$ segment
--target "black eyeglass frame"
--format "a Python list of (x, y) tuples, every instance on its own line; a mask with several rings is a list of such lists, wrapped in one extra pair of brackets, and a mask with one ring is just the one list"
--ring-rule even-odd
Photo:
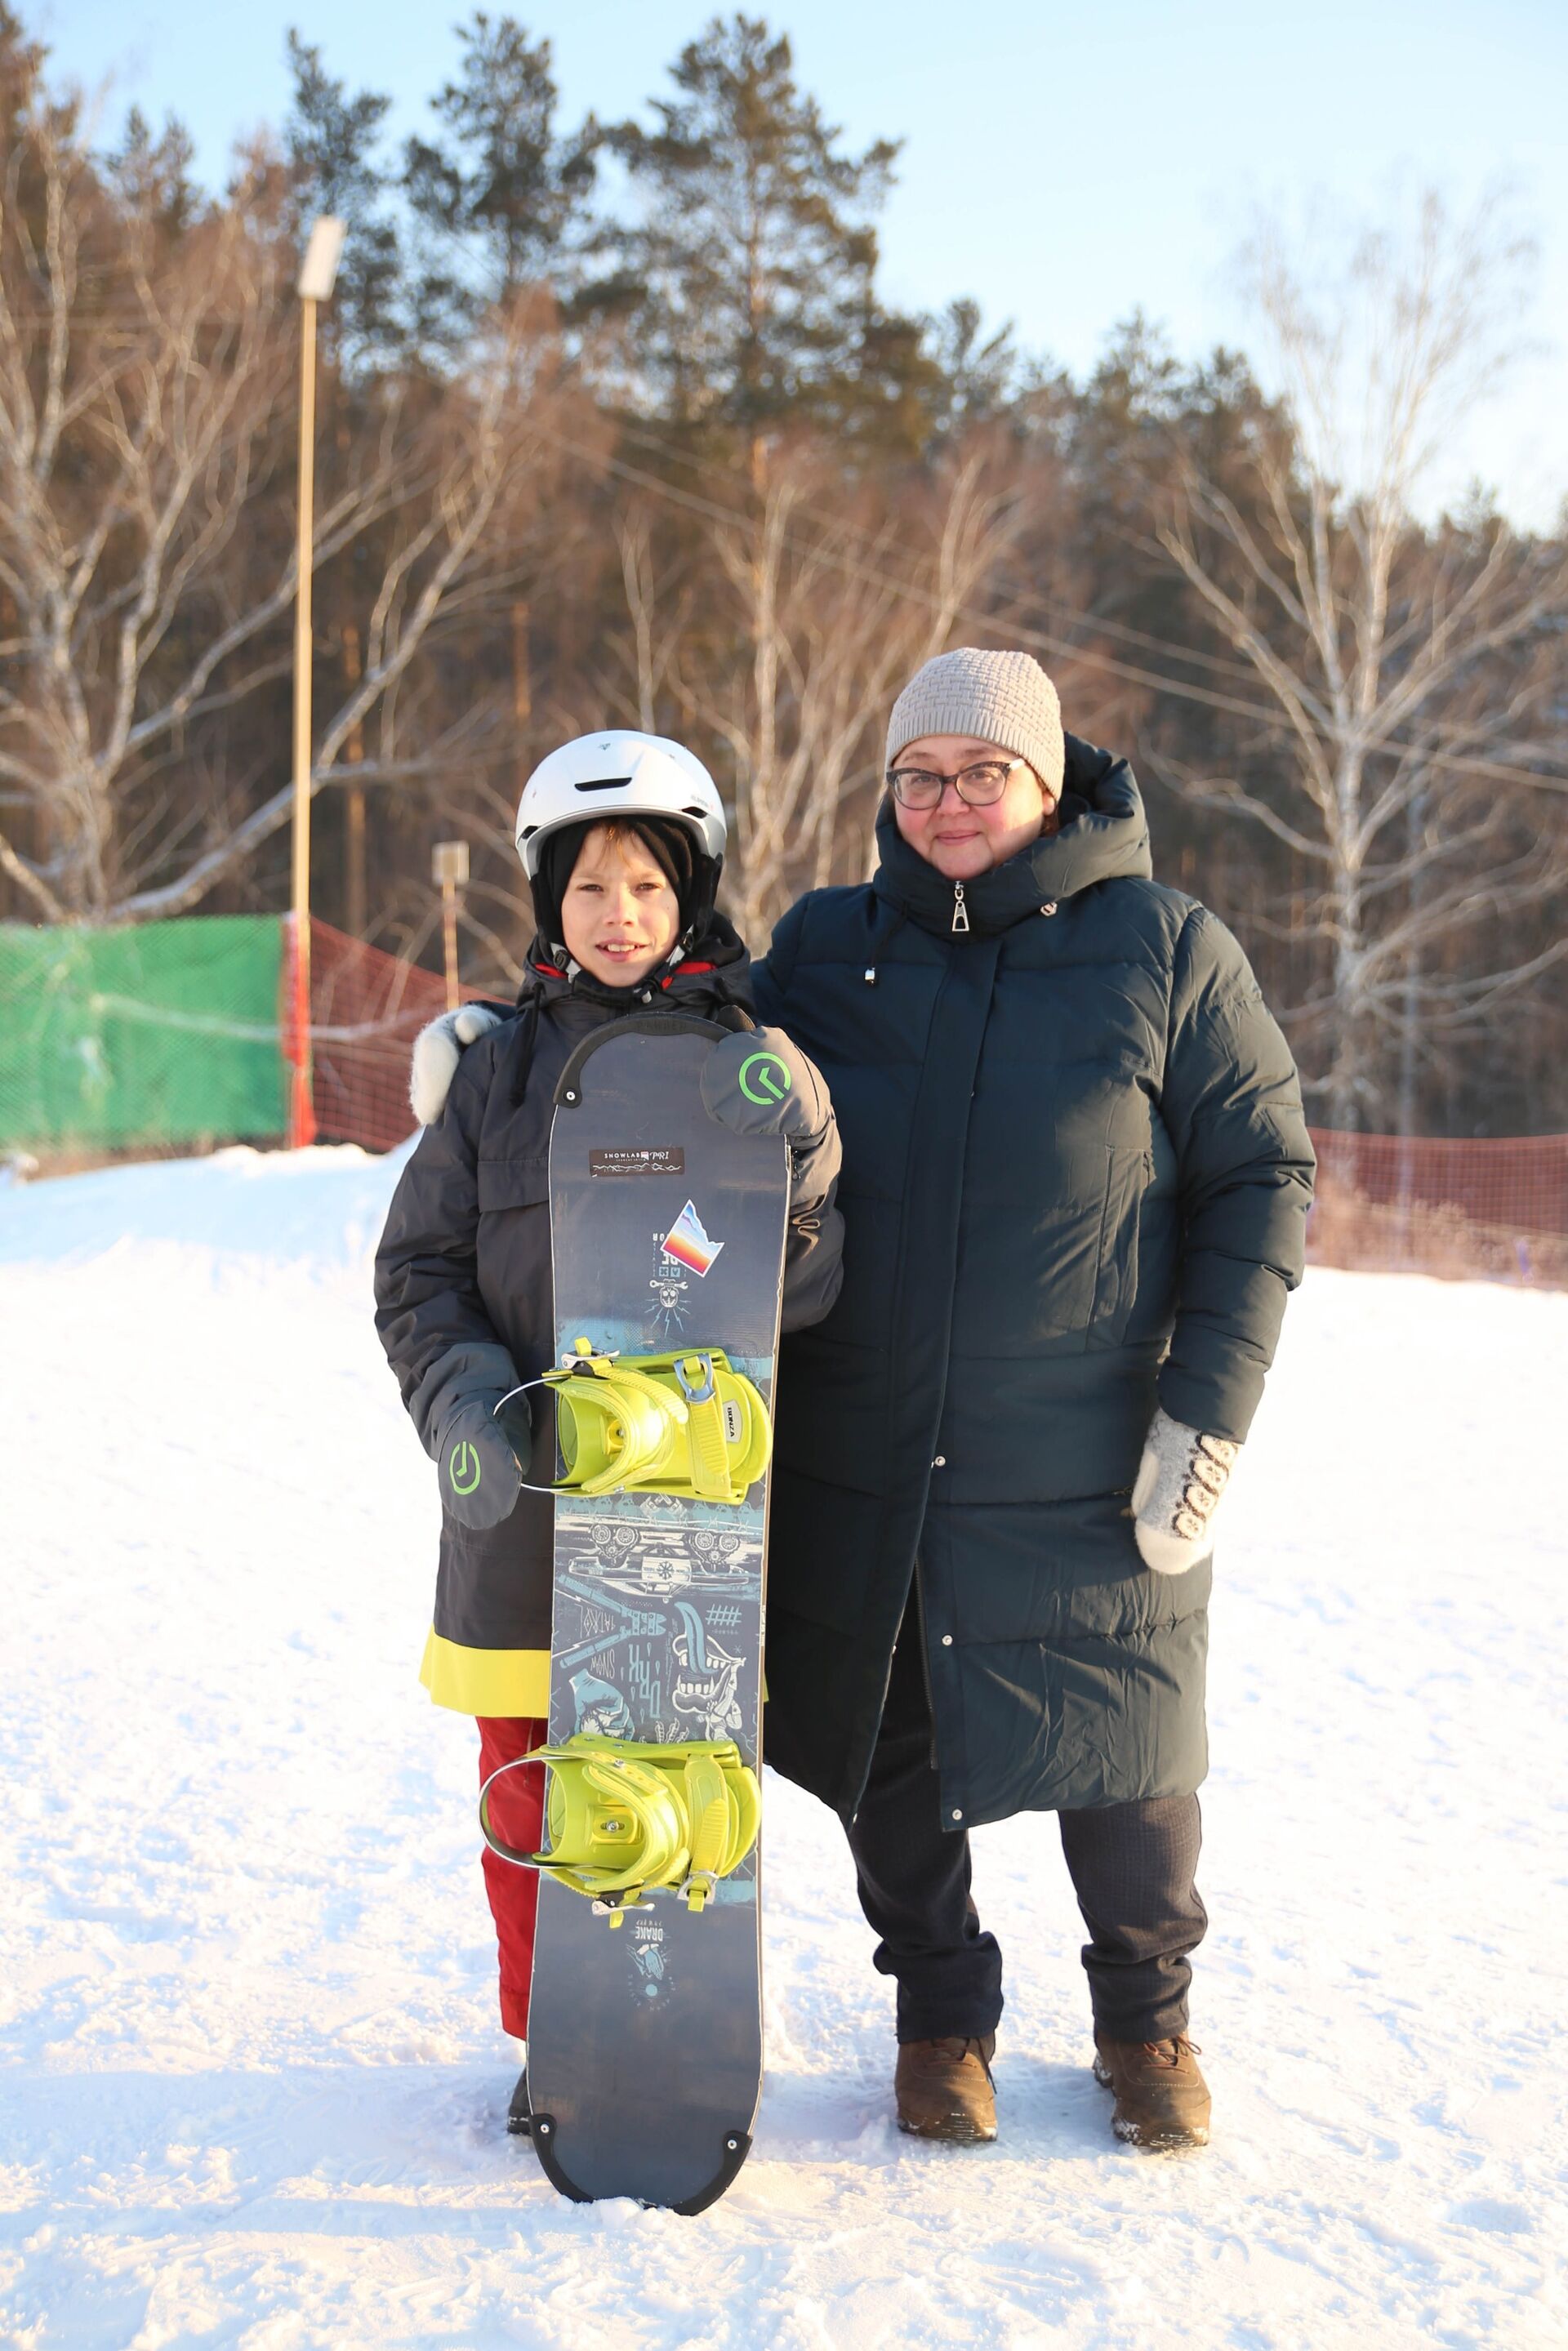
[[(1018, 767), (1029, 765), (1022, 758), (1014, 757), (1006, 760), (972, 761), (953, 774), (925, 768), (891, 768), (886, 771), (884, 780), (897, 800), (905, 807), (919, 810), (938, 808), (948, 784), (952, 784), (960, 800), (968, 807), (995, 806), (1004, 795), (1011, 774)], [(920, 775), (936, 778), (938, 787), (935, 799), (912, 801), (900, 788), (900, 778), (906, 775)], [(995, 791), (981, 799), (965, 789), (964, 779), (984, 770), (994, 773), (999, 770), (1001, 778)]]

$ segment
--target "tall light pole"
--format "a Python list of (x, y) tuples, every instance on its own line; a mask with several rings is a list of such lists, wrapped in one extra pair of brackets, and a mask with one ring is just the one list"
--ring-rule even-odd
[(292, 886), (295, 1067), (289, 1124), (290, 1139), (298, 1147), (311, 1141), (316, 1131), (311, 1092), (309, 880), (312, 742), (312, 583), (317, 308), (331, 297), (345, 235), (344, 221), (323, 215), (311, 227), (297, 287), (301, 303), (300, 399), (298, 491), (298, 569), (294, 674)]

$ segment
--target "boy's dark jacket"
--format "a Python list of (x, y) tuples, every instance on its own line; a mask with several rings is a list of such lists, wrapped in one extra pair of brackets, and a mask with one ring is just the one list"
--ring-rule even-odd
[[(440, 1119), (423, 1134), (395, 1191), (375, 1261), (376, 1324), (417, 1431), (434, 1458), (454, 1397), (538, 1378), (553, 1362), (554, 1337), (548, 1197), (548, 1156), (555, 1084), (573, 1048), (591, 1028), (642, 1007), (636, 997), (536, 966), (523, 996), (522, 1010), (464, 1052)], [(552, 1506), (545, 1495), (526, 1491), (501, 1526), (476, 1531), (443, 1516), (434, 1619), (421, 1675), (435, 1701), (477, 1715), (541, 1717), (546, 1709), (550, 1621)], [(831, 1122), (816, 1138), (791, 1146), (791, 1195), (783, 1300), (783, 1327), (798, 1330), (829, 1311), (841, 1279), (841, 1226), (832, 1201), (840, 1161), (836, 1126)], [(706, 1015), (749, 1001), (745, 956), (727, 923), (716, 916), (687, 963), (657, 992), (662, 1005)]]

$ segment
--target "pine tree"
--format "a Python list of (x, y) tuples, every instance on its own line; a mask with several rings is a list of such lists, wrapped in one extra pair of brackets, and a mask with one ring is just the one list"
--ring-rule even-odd
[(946, 401), (943, 422), (949, 430), (992, 420), (1009, 411), (1019, 396), (1029, 372), (1014, 341), (1011, 321), (985, 335), (981, 306), (970, 297), (954, 298), (933, 326), (934, 354), (946, 387)]
[(9, 156), (17, 150), (19, 123), (33, 100), (47, 54), (45, 45), (29, 37), (20, 19), (4, 0), (0, 0), (0, 152)]
[(406, 143), (403, 184), (411, 206), (423, 231), (427, 256), (417, 296), (423, 330), (438, 338), (459, 332), (486, 302), (507, 298), (527, 284), (549, 277), (558, 281), (594, 183), (597, 129), (591, 120), (572, 140), (559, 140), (554, 125), (558, 97), (548, 39), (532, 43), (517, 19), (478, 12), (457, 34), (464, 52), (458, 76), (445, 84), (432, 103), (445, 137), (429, 141), (412, 137)]
[(796, 81), (789, 39), (772, 36), (763, 19), (715, 19), (671, 68), (676, 96), (655, 100), (656, 130), (625, 125), (611, 135), (643, 203), (642, 218), (615, 236), (622, 268), (611, 283), (632, 310), (636, 358), (649, 398), (682, 424), (727, 428), (749, 445), (756, 471), (768, 433), (792, 420), (842, 414), (848, 390), (860, 396), (868, 350), (882, 322), (873, 292), (878, 245), (873, 222), (889, 185), (897, 143), (881, 140), (858, 155), (842, 151), (841, 136)]
[(166, 117), (163, 131), (155, 138), (141, 109), (133, 106), (128, 115), (120, 145), (106, 159), (110, 179), (131, 214), (153, 224), (164, 234), (177, 238), (195, 219), (204, 199), (191, 174), (195, 152), (190, 133), (175, 117)]
[(326, 73), (319, 48), (308, 44), (291, 28), (286, 44), (295, 88), (285, 130), (294, 219), (299, 233), (318, 215), (341, 217), (349, 229), (330, 312), (330, 327), (340, 347), (363, 356), (395, 343), (399, 337), (403, 262), (397, 225), (387, 207), (392, 181), (374, 151), (392, 99), (384, 95), (363, 90), (350, 97), (345, 82)]

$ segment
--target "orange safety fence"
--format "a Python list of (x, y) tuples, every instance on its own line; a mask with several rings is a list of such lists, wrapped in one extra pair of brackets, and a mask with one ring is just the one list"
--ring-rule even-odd
[[(447, 1008), (443, 977), (354, 939), (318, 920), (312, 920), (309, 977), (311, 1088), (305, 1119), (296, 1116), (290, 1140), (298, 1144), (312, 1139), (353, 1142), (376, 1152), (392, 1149), (414, 1133), (415, 1122), (408, 1101), (412, 1042), (426, 1022)], [(285, 1055), (298, 1066), (300, 1058), (298, 1034), (286, 1026)], [(293, 957), (285, 988), (286, 1016), (293, 994)]]
[(1497, 1139), (1412, 1138), (1312, 1131), (1320, 1168), (1308, 1236), (1310, 1261), (1348, 1269), (1418, 1271), (1454, 1278), (1484, 1278), (1546, 1287), (1568, 1288), (1568, 1135)]
[[(1403, 1138), (1313, 1130), (1320, 1171), (1307, 1242), (1312, 1263), (1357, 1270), (1398, 1270), (1568, 1289), (1568, 1135), (1522, 1139)], [(309, 994), (314, 1129), (325, 1140), (350, 1141), (373, 1150), (392, 1149), (414, 1131), (408, 1096), (409, 1053), (419, 1028), (446, 1007), (445, 982), (437, 976), (312, 922)], [(297, 1067), (301, 1058), (297, 1026), (287, 1019), (296, 982), (291, 957), (284, 986), (285, 1052)], [(309, 1139), (297, 1121), (294, 1140)]]

